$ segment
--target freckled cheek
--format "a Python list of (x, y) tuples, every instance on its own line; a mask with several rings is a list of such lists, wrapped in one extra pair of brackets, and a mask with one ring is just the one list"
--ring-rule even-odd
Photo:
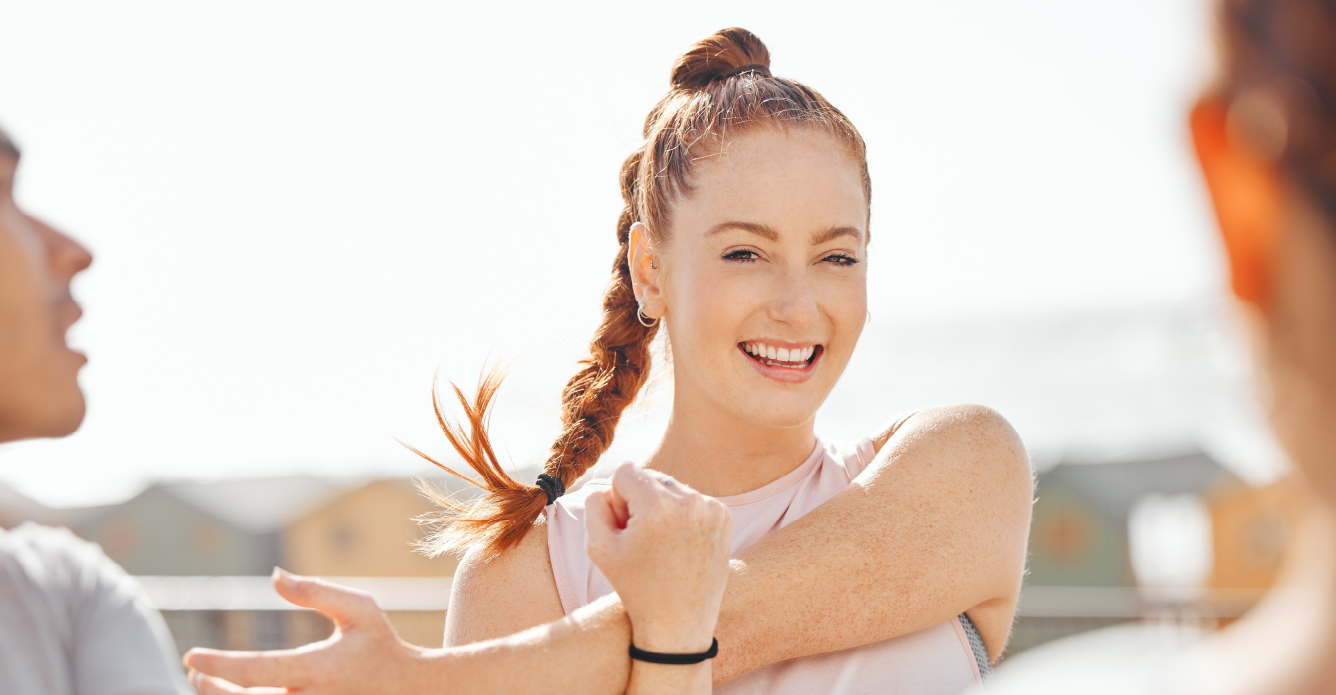
[(750, 311), (750, 300), (741, 283), (719, 282), (697, 282), (680, 293), (673, 309), (674, 320), (680, 330), (674, 330), (677, 338), (686, 340), (694, 351), (716, 355), (723, 351), (731, 350), (740, 337), (743, 325)]
[(833, 342), (839, 346), (841, 354), (846, 357), (851, 353), (867, 321), (867, 300), (865, 283), (861, 282), (848, 285), (831, 287), (822, 301), (824, 311), (834, 327)]

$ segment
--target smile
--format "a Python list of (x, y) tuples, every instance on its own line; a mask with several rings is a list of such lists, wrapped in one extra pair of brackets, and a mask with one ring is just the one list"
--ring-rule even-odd
[(753, 361), (765, 366), (796, 370), (804, 370), (808, 368), (814, 363), (821, 353), (821, 345), (782, 347), (758, 341), (739, 343), (737, 347)]

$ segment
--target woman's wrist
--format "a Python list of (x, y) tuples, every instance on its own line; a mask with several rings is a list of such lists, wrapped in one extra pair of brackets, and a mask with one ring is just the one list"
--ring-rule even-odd
[(650, 625), (643, 628), (632, 619), (632, 645), (642, 650), (667, 654), (691, 654), (704, 652), (710, 649), (714, 640), (714, 620), (707, 624), (689, 625), (667, 623), (662, 625)]

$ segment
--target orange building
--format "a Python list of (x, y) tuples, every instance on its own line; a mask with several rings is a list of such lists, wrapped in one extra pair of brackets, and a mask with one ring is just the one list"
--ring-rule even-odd
[(1267, 486), (1255, 488), (1240, 484), (1216, 491), (1207, 500), (1212, 513), (1214, 564), (1210, 582), (1212, 588), (1226, 591), (1266, 589), (1272, 585), (1280, 568), (1286, 547), (1294, 535), (1306, 504), (1301, 492), (1293, 478), (1287, 478)]

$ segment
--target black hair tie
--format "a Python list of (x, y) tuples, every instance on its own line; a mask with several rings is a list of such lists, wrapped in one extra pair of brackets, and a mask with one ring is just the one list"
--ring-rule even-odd
[(553, 504), (557, 498), (561, 497), (565, 492), (565, 487), (560, 479), (548, 474), (544, 473), (538, 475), (536, 485), (546, 493), (547, 499), (547, 505)]
[(723, 81), (735, 76), (750, 72), (762, 77), (768, 78), (772, 76), (768, 67), (761, 64), (750, 64), (735, 69), (717, 76), (713, 81)]
[(629, 654), (632, 659), (653, 663), (671, 665), (688, 665), (697, 664), (717, 656), (718, 650), (718, 644), (717, 639), (712, 639), (712, 645), (708, 651), (691, 654), (671, 654), (645, 651), (639, 649), (632, 643), (629, 649)]

